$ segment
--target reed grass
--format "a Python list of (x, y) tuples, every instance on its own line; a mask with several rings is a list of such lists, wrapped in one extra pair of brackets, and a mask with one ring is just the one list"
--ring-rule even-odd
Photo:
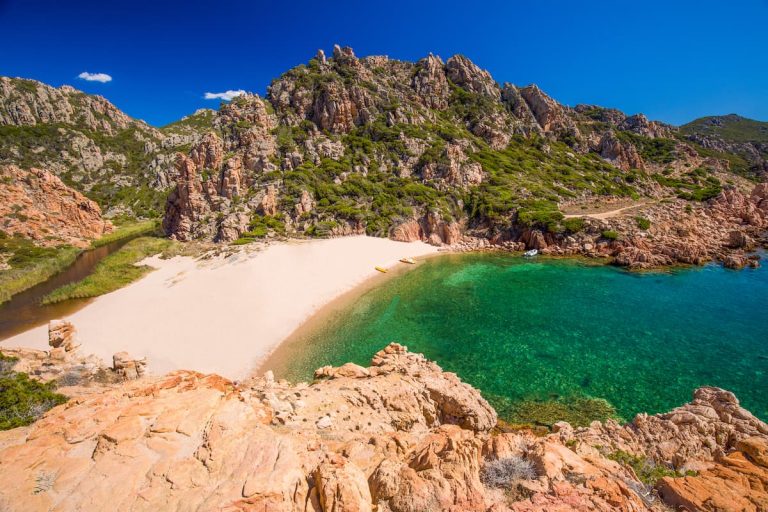
[(116, 230), (92, 242), (91, 247), (96, 248), (121, 240), (155, 232), (159, 229), (160, 222), (156, 219), (151, 220), (129, 222), (119, 225)]
[(9, 300), (12, 296), (24, 291), (50, 278), (65, 269), (75, 261), (81, 250), (70, 246), (64, 246), (56, 248), (49, 248), (37, 247), (29, 240), (19, 237), (0, 236), (0, 256), (10, 268), (0, 271), (0, 304)]
[(175, 242), (169, 239), (150, 237), (139, 237), (129, 242), (124, 246), (98, 263), (90, 275), (79, 281), (65, 285), (51, 292), (43, 298), (42, 304), (50, 304), (73, 299), (79, 299), (95, 297), (117, 290), (141, 278), (152, 270), (149, 266), (135, 264), (145, 258), (171, 249)]

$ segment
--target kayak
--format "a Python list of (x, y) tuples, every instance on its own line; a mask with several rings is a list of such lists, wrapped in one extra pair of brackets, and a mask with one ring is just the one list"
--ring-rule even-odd
[(379, 266), (376, 266), (375, 269), (380, 272), (385, 273), (389, 272), (388, 271), (387, 269)]
[(409, 257), (404, 257), (406, 258), (402, 258), (398, 261), (405, 263), (410, 264), (415, 264), (416, 262), (413, 258)]

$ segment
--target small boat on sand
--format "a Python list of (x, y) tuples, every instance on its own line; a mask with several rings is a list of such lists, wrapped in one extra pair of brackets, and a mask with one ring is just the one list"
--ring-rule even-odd
[(539, 254), (537, 249), (532, 249), (527, 251), (522, 254), (526, 257), (533, 257)]
[(375, 269), (376, 270), (382, 273), (387, 273), (388, 271), (387, 269), (379, 266), (376, 266)]
[(409, 257), (404, 257), (399, 260), (400, 262), (410, 264), (415, 264), (416, 262), (413, 258)]

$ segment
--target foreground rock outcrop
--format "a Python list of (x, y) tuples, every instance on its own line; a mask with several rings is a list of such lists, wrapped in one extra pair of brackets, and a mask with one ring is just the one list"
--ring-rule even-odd
[(28, 171), (12, 165), (0, 166), (0, 230), (10, 235), (19, 235), (33, 240), (40, 245), (51, 246), (65, 243), (80, 247), (87, 247), (93, 239), (97, 239), (113, 229), (111, 222), (102, 218), (101, 209), (96, 203), (63, 183), (57, 176), (46, 170), (33, 168)]
[[(757, 484), (765, 473), (768, 427), (739, 406), (733, 394), (712, 388), (698, 390), (693, 402), (662, 416), (640, 416), (626, 427), (610, 422), (576, 430), (558, 423), (555, 433), (541, 437), (527, 431), (495, 433), (496, 414), (478, 392), (438, 366), (394, 343), (374, 356), (370, 368), (352, 364), (318, 369), (314, 383), (295, 385), (276, 380), (270, 375), (236, 384), (218, 376), (184, 371), (153, 379), (145, 378), (78, 398), (53, 409), (34, 425), (0, 433), (0, 506), (4, 510), (105, 510), (362, 511), (413, 512), (436, 511), (665, 510), (661, 500), (707, 510), (763, 510), (764, 488)], [(661, 479), (658, 493), (638, 480), (632, 469), (608, 458), (607, 451), (620, 449), (680, 468), (697, 466), (697, 476)], [(724, 502), (706, 498), (735, 492), (748, 481), (741, 499)], [(487, 470), (498, 461), (508, 470), (498, 479), (488, 479)]]

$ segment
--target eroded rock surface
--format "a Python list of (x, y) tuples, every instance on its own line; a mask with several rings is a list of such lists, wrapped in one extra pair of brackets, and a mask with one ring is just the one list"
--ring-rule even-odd
[(86, 248), (94, 240), (113, 229), (111, 222), (102, 218), (102, 213), (99, 205), (66, 185), (55, 175), (47, 170), (34, 168), (27, 170), (11, 165), (0, 166), (0, 230), (10, 235), (19, 235), (33, 240), (40, 245), (51, 246), (64, 243)]
[[(766, 426), (743, 409), (730, 393), (713, 388), (698, 389), (693, 402), (664, 415), (638, 417), (631, 425), (599, 424), (580, 430), (560, 423), (555, 433), (541, 437), (527, 431), (491, 433), (497, 415), (478, 392), (438, 366), (394, 343), (377, 353), (368, 368), (352, 364), (320, 368), (312, 385), (276, 381), (270, 373), (237, 385), (218, 376), (182, 371), (159, 378), (125, 383), (110, 390), (82, 396), (48, 412), (38, 423), (0, 434), (0, 504), (4, 510), (192, 510), (381, 512), (468, 511), (665, 510), (657, 494), (638, 481), (631, 469), (605, 457), (604, 450), (609, 446), (660, 459), (673, 454), (681, 465), (700, 464), (697, 476), (662, 480), (661, 495), (671, 503), (699, 504), (707, 511), (707, 496), (750, 482), (739, 499), (723, 504), (716, 510), (734, 510), (743, 504), (762, 506), (760, 483), (766, 462)], [(527, 460), (528, 476), (506, 482), (506, 490), (484, 484), (483, 470), (492, 460)]]

